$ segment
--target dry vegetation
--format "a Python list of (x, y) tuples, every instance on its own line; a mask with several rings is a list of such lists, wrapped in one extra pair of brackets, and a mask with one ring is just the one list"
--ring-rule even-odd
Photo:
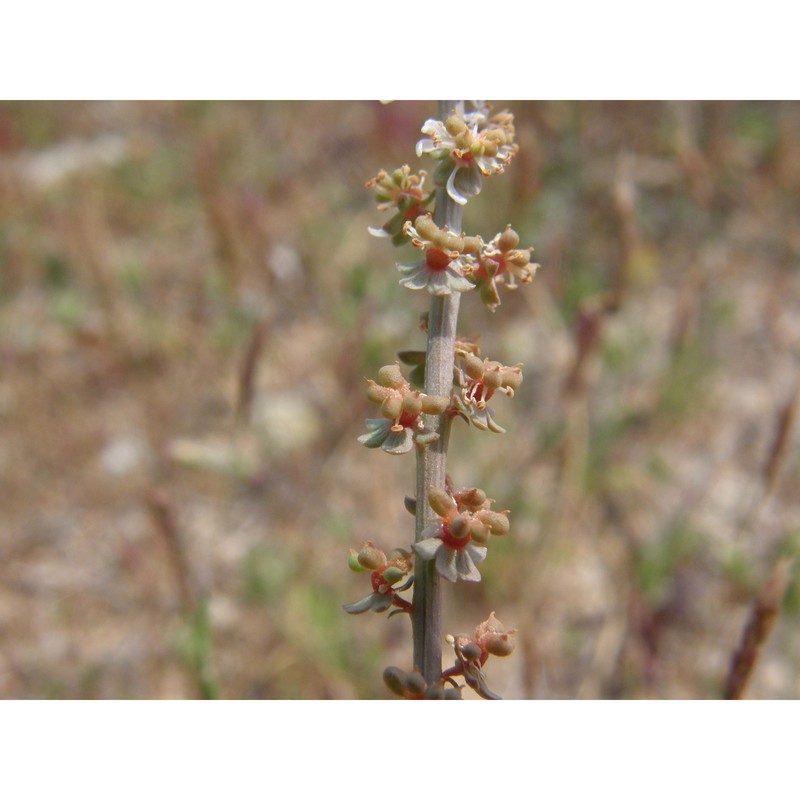
[[(355, 698), (388, 696), (379, 677), (387, 663), (411, 667), (408, 619), (350, 618), (339, 607), (365, 594), (363, 581), (347, 569), (348, 549), (368, 538), (387, 548), (414, 534), (402, 497), (414, 486), (414, 460), (366, 450), (355, 442), (370, 411), (363, 381), (396, 350), (423, 346), (417, 323), (428, 298), (402, 291), (384, 245), (368, 237), (366, 227), (381, 220), (363, 183), (380, 169), (415, 162), (413, 147), (434, 103), (123, 103), (0, 104), (0, 696), (30, 698)], [(759, 653), (745, 696), (788, 699), (800, 695), (800, 589), (794, 557), (800, 541), (800, 463), (796, 420), (800, 387), (800, 105), (785, 103), (514, 103), (521, 153), (504, 177), (467, 207), (465, 227), (487, 237), (511, 220), (542, 266), (533, 286), (508, 295), (495, 316), (469, 295), (462, 301), (461, 334), (482, 333), (485, 353), (526, 367), (516, 401), (495, 404), (505, 437), (455, 427), (451, 463), (456, 484), (482, 486), (513, 514), (511, 535), (494, 544), (479, 586), (460, 585), (445, 594), (444, 631), (471, 631), (492, 603), (499, 619), (520, 631), (516, 655), (490, 664), (492, 687), (508, 698), (721, 698), (731, 657), (749, 642)]]

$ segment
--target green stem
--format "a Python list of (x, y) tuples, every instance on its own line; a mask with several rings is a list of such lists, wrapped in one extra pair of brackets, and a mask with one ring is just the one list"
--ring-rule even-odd
[[(413, 630), (414, 664), (429, 684), (439, 681), (442, 673), (441, 654), (441, 600), (439, 588), (439, 577), (433, 561), (427, 562), (416, 556), (412, 624)], [(460, 293), (454, 292), (449, 295), (431, 297), (428, 323), (425, 392), (430, 395), (451, 396), (453, 382), (454, 350)], [(417, 449), (416, 512), (416, 541), (420, 540), (423, 529), (438, 519), (428, 503), (429, 489), (433, 487), (444, 490), (447, 471), (447, 450), (451, 421), (448, 415), (426, 418), (426, 425), (439, 433), (439, 440), (430, 446)], [(434, 220), (439, 227), (447, 226), (451, 232), (461, 233), (462, 208), (448, 197), (442, 185), (437, 192)], [(446, 120), (454, 110), (463, 116), (463, 101), (439, 101), (440, 119)]]

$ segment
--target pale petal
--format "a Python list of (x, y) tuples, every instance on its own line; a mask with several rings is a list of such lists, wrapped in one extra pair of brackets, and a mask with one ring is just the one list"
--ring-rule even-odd
[(471, 542), (467, 544), (466, 549), (469, 553), (474, 563), (478, 564), (484, 561), (488, 551), (486, 547), (476, 545)]
[(360, 614), (370, 610), (373, 606), (373, 594), (372, 594), (353, 603), (346, 604), (342, 606), (343, 610), (350, 614)]
[(413, 443), (413, 431), (409, 428), (405, 428), (399, 432), (390, 431), (383, 444), (381, 449), (390, 454), (403, 454), (408, 452), (412, 449)]
[(381, 446), (388, 437), (392, 423), (389, 419), (369, 419), (365, 421), (369, 432), (358, 437), (357, 441), (369, 448), (377, 448)]
[(502, 428), (494, 419), (493, 413), (487, 407), (486, 411), (487, 425), (489, 430), (493, 432), (500, 433), (505, 433), (506, 429)]
[(466, 549), (457, 551), (456, 560), (456, 566), (459, 577), (465, 581), (478, 582), (481, 580), (481, 576), (474, 564), (472, 559)]
[(428, 275), (427, 286), (428, 290), (432, 295), (439, 296), (447, 295), (451, 294), (451, 289), (448, 275), (446, 271), (429, 271)]
[(461, 171), (459, 167), (455, 167), (450, 174), (447, 183), (447, 192), (451, 199), (460, 205), (465, 205), (468, 198), (459, 193), (455, 186), (455, 181), (457, 174)]
[(401, 279), (399, 283), (409, 289), (418, 290), (426, 288), (428, 284), (429, 271), (423, 261), (416, 264), (403, 265), (397, 264), (399, 271), (407, 276)]
[(442, 533), (442, 526), (441, 522), (436, 522), (426, 527), (421, 531), (420, 538), (425, 539), (435, 537), (441, 537)]
[(387, 238), (391, 236), (391, 234), (382, 228), (368, 227), (368, 232), (373, 236), (380, 238)]
[(456, 565), (456, 551), (449, 547), (445, 546), (441, 546), (436, 555), (436, 569), (439, 574), (446, 579), (452, 582), (456, 582), (458, 577), (458, 571)]
[(463, 292), (468, 291), (476, 287), (464, 276), (458, 272), (458, 270), (452, 267), (448, 267), (447, 271), (449, 278), (448, 282), (452, 291)]
[(482, 187), (481, 171), (473, 161), (470, 165), (459, 170), (459, 174), (454, 178), (455, 188), (462, 194), (466, 196), (474, 196), (478, 194)]
[(437, 149), (435, 143), (430, 139), (423, 139), (418, 141), (416, 145), (416, 155), (420, 157), (425, 154)]
[(379, 613), (386, 611), (392, 604), (392, 595), (389, 593), (383, 594), (375, 592), (372, 596), (372, 610)]
[(417, 554), (421, 556), (424, 560), (428, 561), (434, 558), (439, 550), (443, 545), (442, 540), (437, 538), (428, 538), (416, 543), (411, 546)]

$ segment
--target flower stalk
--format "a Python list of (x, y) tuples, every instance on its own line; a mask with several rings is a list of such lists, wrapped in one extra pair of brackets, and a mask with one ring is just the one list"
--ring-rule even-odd
[[(427, 562), (417, 553), (415, 565), (415, 580), (412, 618), (413, 640), (413, 663), (428, 683), (440, 677), (442, 670), (441, 596), (438, 575), (433, 562)], [(453, 384), (454, 349), (461, 293), (453, 292), (446, 295), (431, 297), (428, 319), (428, 336), (426, 352), (425, 389), (427, 394), (451, 396)], [(445, 414), (428, 420), (428, 425), (439, 434), (439, 439), (428, 447), (418, 449), (417, 453), (415, 541), (420, 542), (424, 529), (435, 522), (437, 518), (429, 503), (430, 488), (444, 490), (447, 476), (447, 452), (452, 416)], [(445, 192), (437, 193), (433, 220), (440, 228), (447, 226), (448, 230), (456, 234), (461, 233), (463, 208)], [(444, 120), (454, 112), (463, 117), (464, 101), (439, 101), (439, 115)]]

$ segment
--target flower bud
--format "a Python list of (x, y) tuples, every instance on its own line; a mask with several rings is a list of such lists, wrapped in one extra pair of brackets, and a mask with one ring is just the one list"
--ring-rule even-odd
[(402, 410), (410, 415), (415, 416), (419, 415), (423, 408), (423, 404), (419, 395), (414, 393), (410, 393), (403, 397), (401, 406)]
[(507, 226), (500, 236), (498, 242), (498, 246), (502, 251), (506, 251), (514, 249), (519, 245), (519, 235), (509, 226)]
[(405, 387), (407, 382), (403, 377), (399, 367), (397, 364), (383, 366), (378, 373), (378, 383), (383, 386), (398, 389)]
[(482, 379), (484, 385), (489, 389), (497, 389), (503, 384), (503, 376), (499, 368), (494, 368), (485, 372)]
[(497, 155), (498, 151), (498, 147), (496, 143), (490, 140), (488, 140), (483, 143), (483, 151), (485, 155), (489, 157), (493, 157)]
[(514, 630), (506, 633), (501, 633), (488, 636), (484, 641), (484, 645), (486, 649), (490, 654), (501, 657), (507, 656), (511, 654), (515, 648), (515, 639), (513, 638)]
[(476, 488), (471, 488), (457, 493), (457, 500), (458, 504), (463, 506), (471, 511), (482, 509), (487, 499), (486, 493), (482, 489)]
[(475, 661), (481, 658), (482, 652), (480, 646), (474, 642), (470, 642), (459, 650), (461, 657), (468, 661)]
[(404, 671), (397, 667), (391, 666), (385, 669), (383, 673), (383, 678), (384, 682), (393, 693), (403, 697), (406, 690), (406, 675)]
[(529, 265), (530, 261), (530, 250), (513, 250), (508, 256), (508, 261), (514, 265), (521, 268)]
[(472, 136), (469, 130), (465, 129), (455, 136), (455, 143), (458, 150), (466, 150), (470, 148), (472, 141)]
[(426, 688), (426, 683), (424, 677), (416, 670), (405, 676), (406, 680), (405, 681), (406, 689), (410, 692), (416, 694), (422, 694)]
[(490, 531), (487, 526), (483, 524), (480, 520), (474, 519), (470, 524), (469, 530), (472, 541), (480, 545), (486, 544), (490, 537)]
[(445, 491), (441, 489), (431, 487), (429, 491), (429, 503), (434, 512), (440, 517), (445, 518), (451, 513), (456, 510), (456, 504), (452, 497)]
[(463, 368), (466, 374), (473, 379), (479, 379), (483, 376), (484, 370), (484, 362), (478, 357), (471, 354), (467, 354), (464, 359)]
[(449, 398), (443, 396), (433, 395), (422, 395), (421, 398), (422, 404), (422, 409), (426, 414), (437, 415), (442, 413), (446, 410), (450, 403)]
[(373, 381), (368, 381), (367, 396), (370, 401), (379, 404), (383, 402), (386, 396), (386, 391), (385, 387), (379, 386)]
[(492, 534), (497, 536), (504, 535), (510, 530), (510, 524), (507, 516), (503, 513), (488, 510), (478, 511), (476, 515), (479, 520), (490, 529)]
[(383, 573), (383, 578), (389, 585), (393, 585), (406, 576), (406, 572), (394, 566), (385, 569)]
[(362, 566), (358, 559), (359, 554), (357, 550), (351, 549), (348, 562), (348, 565), (351, 570), (355, 572), (363, 572), (368, 571), (366, 567)]
[(433, 239), (439, 232), (438, 226), (434, 223), (430, 214), (417, 217), (414, 222), (414, 227), (417, 231), (420, 237), (428, 241), (432, 241)]
[(446, 121), (445, 126), (447, 130), (452, 136), (456, 136), (461, 133), (467, 130), (466, 122), (458, 116), (454, 114), (449, 117)]
[(457, 539), (462, 539), (468, 535), (469, 533), (470, 522), (466, 516), (461, 513), (450, 522), (450, 534)]
[(463, 237), (445, 230), (440, 230), (433, 238), (433, 245), (448, 253), (455, 252), (460, 253), (463, 246)]
[(478, 255), (483, 245), (481, 238), (476, 236), (464, 236), (462, 242), (462, 251), (464, 254), (476, 256)]
[(394, 420), (401, 415), (403, 399), (398, 395), (394, 394), (387, 397), (383, 402), (381, 408), (381, 413), (385, 418)]
[(504, 370), (502, 376), (502, 386), (516, 391), (522, 383), (523, 377), (520, 366), (518, 366)]
[(386, 562), (386, 556), (382, 551), (374, 547), (370, 541), (364, 545), (364, 547), (358, 552), (357, 559), (360, 564), (367, 569), (372, 570), (377, 570), (385, 566)]

